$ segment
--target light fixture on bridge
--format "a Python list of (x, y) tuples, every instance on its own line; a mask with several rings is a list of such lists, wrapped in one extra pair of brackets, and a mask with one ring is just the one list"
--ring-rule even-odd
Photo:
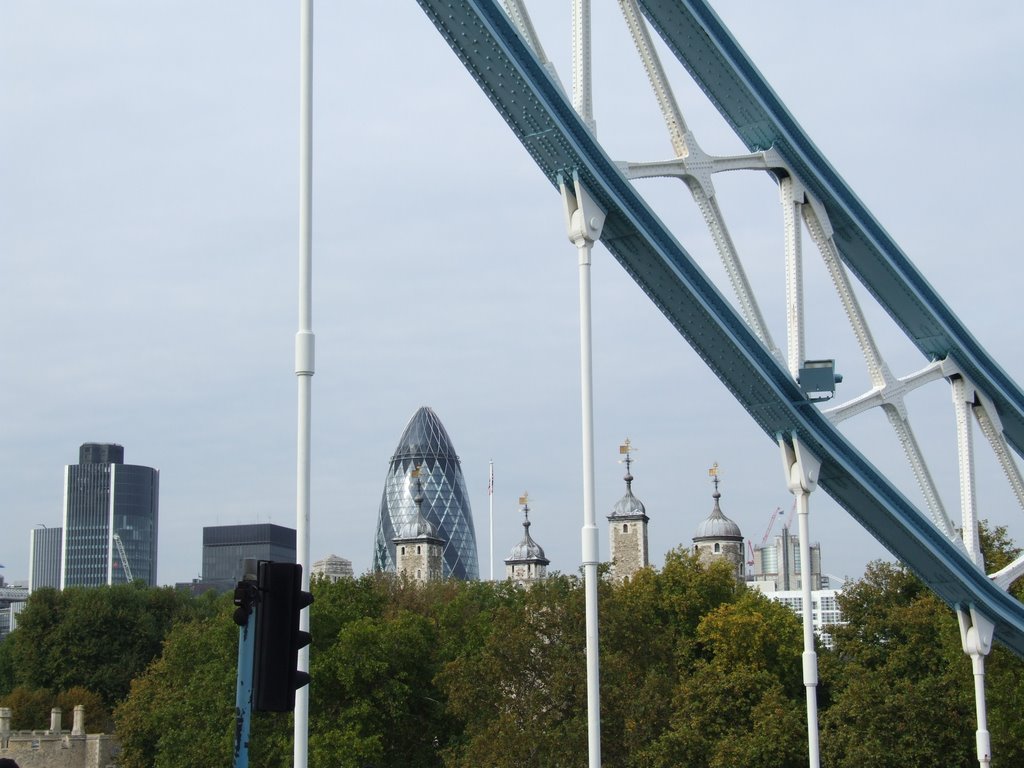
[(827, 360), (807, 360), (799, 370), (797, 382), (812, 403), (830, 400), (835, 394), (836, 384), (841, 383), (843, 379), (842, 375), (835, 373), (835, 362), (832, 358)]

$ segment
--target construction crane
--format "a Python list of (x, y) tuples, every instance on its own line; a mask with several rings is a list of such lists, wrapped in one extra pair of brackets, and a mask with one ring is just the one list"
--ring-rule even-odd
[[(782, 507), (775, 507), (768, 519), (768, 526), (765, 530), (765, 534), (761, 539), (761, 543), (757, 549), (763, 549), (768, 542), (768, 537), (770, 537), (772, 528), (775, 527), (775, 521), (782, 512)], [(754, 546), (748, 538), (746, 545), (750, 558), (745, 564), (754, 566)]]
[(126, 583), (133, 583), (133, 577), (122, 540), (119, 533), (115, 532), (112, 537), (120, 558), (125, 575)]

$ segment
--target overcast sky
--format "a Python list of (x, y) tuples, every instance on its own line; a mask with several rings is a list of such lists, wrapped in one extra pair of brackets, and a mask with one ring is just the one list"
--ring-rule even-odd
[[(161, 471), (159, 582), (185, 581), (200, 575), (202, 526), (265, 521), (294, 526), (296, 385), (292, 360), (297, 322), (298, 4), (236, 1), (107, 2), (0, 3), (0, 559), (7, 580), (27, 579), (29, 529), (60, 524), (63, 470), (86, 441), (121, 443), (128, 461)], [(517, 497), (530, 491), (534, 535), (558, 571), (578, 569), (582, 518), (576, 255), (564, 232), (560, 200), (414, 1), (317, 3), (315, 23), (313, 484), (311, 557), (341, 554), (361, 573), (370, 567), (375, 526), (388, 461), (409, 418), (421, 404), (435, 408), (459, 453), (473, 505), (482, 576), (490, 572), (487, 471), (494, 460), (494, 571), (521, 536)], [(1019, 231), (1024, 15), (1020, 4), (762, 3), (719, 0), (714, 7), (809, 135), (983, 345), (1014, 378), (1021, 379)], [(624, 491), (618, 446), (628, 436), (636, 447), (633, 490), (648, 508), (652, 561), (689, 539), (712, 506), (708, 467), (719, 463), (723, 509), (757, 545), (776, 507), (791, 509), (777, 450), (604, 249), (598, 247), (593, 270), (597, 500), (603, 558), (608, 556), (604, 517)], [(598, 135), (616, 160), (665, 159), (671, 147), (615, 3), (594, 2), (595, 110)], [(785, 339), (782, 233), (777, 192), (765, 175), (715, 177), (718, 196), (777, 342)], [(843, 400), (867, 388), (864, 366), (808, 241), (808, 357), (837, 358)], [(868, 561), (888, 554), (824, 494), (812, 497), (811, 531), (828, 574), (859, 576)], [(951, 512), (959, 516), (948, 387), (940, 382), (911, 398), (912, 416)], [(725, 277), (683, 184), (646, 180), (642, 189), (678, 238), (731, 299)], [(682, 108), (703, 149), (716, 155), (742, 148), (678, 65), (666, 62)], [(847, 428), (867, 455), (921, 503), (882, 415), (872, 414)], [(569, 85), (569, 3), (542, 2), (532, 12), (546, 50)], [(1013, 527), (1019, 513), (988, 453), (979, 445), (980, 514)], [(925, 364), (874, 307), (866, 308), (894, 374), (905, 375)]]

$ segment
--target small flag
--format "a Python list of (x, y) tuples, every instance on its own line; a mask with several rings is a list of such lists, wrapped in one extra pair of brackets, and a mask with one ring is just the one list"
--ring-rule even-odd
[(494, 483), (494, 479), (493, 462), (491, 462), (490, 465), (489, 477), (488, 488), (488, 495), (493, 496)]

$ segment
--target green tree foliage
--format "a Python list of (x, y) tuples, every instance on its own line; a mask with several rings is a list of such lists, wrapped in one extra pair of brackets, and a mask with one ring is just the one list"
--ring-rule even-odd
[(584, 596), (578, 578), (554, 576), (518, 595), (518, 600), (501, 606), (492, 614), (492, 629), (478, 649), (449, 662), (440, 678), (452, 715), (463, 724), (463, 736), (446, 750), (445, 765), (505, 767), (527, 765), (564, 766), (577, 765), (587, 746)]
[(12, 717), (11, 726), (13, 730), (43, 730), (49, 728), (51, 709), (54, 703), (53, 694), (47, 690), (30, 688), (23, 686), (18, 686), (0, 700), (0, 707), (9, 707), (12, 711)]
[[(239, 631), (232, 618), (234, 608), (229, 596), (222, 596), (216, 615), (179, 622), (168, 635), (162, 655), (132, 683), (130, 696), (115, 710), (115, 725), (123, 750), (119, 760), (122, 768), (176, 768), (182, 765), (230, 765), (233, 759), (237, 655)], [(258, 714), (252, 724), (252, 764), (273, 767), (290, 765), (291, 752), (287, 739), (287, 718)]]
[[(584, 590), (581, 578), (556, 574), (527, 591), (502, 583), (452, 581), (421, 586), (381, 574), (313, 585), (309, 748), (311, 768), (500, 768), (525, 765), (580, 766), (588, 749)], [(806, 764), (805, 695), (801, 669), (802, 635), (799, 621), (788, 609), (736, 584), (728, 567), (705, 564), (682, 548), (668, 554), (663, 569), (646, 569), (623, 583), (604, 578), (599, 585), (601, 672), (602, 764), (607, 768), (798, 766)], [(151, 623), (136, 615), (151, 597), (130, 587), (101, 599), (40, 591), (25, 638), (0, 645), (0, 682), (6, 653), (19, 687), (9, 693), (26, 717), (46, 720), (57, 691), (84, 684), (89, 689), (66, 693), (60, 701), (115, 692), (120, 681), (111, 669), (70, 673), (62, 649), (80, 665), (121, 655), (135, 670), (130, 694), (115, 711), (125, 768), (231, 764), (238, 631), (231, 619), (231, 598), (177, 605), (173, 596), (155, 604)], [(841, 598), (848, 624), (834, 630), (835, 650), (819, 649), (819, 710), (823, 766), (974, 766), (974, 702), (970, 660), (963, 654), (955, 615), (903, 567), (877, 562)], [(989, 722), (995, 766), (1024, 765), (1024, 663), (998, 646), (986, 660)], [(259, 713), (252, 724), (250, 763), (254, 768), (277, 768), (291, 763), (290, 716)], [(1003, 529), (982, 529), (982, 544), (990, 570), (1011, 561), (1017, 551)], [(119, 637), (123, 626), (153, 638), (172, 625), (159, 656)], [(84, 648), (69, 648), (75, 632), (85, 634)]]
[[(833, 659), (827, 659), (822, 672), (830, 681), (831, 702), (822, 719), (822, 750), (829, 766), (971, 766), (977, 764), (974, 735), (976, 724), (971, 660), (963, 653), (956, 615), (904, 567), (887, 563), (872, 563), (861, 581), (846, 590), (840, 600), (848, 625), (836, 629)], [(1021, 660), (996, 647), (986, 661), (989, 721), (993, 745), (993, 765), (1020, 765), (1024, 759), (1020, 739)]]
[(0, 643), (0, 696), (6, 695), (12, 691), (16, 685), (15, 678), (15, 668), (12, 654), (13, 648), (13, 644), (8, 638), (4, 638)]
[(316, 650), (312, 662), (310, 759), (313, 766), (440, 766), (441, 752), (455, 737), (444, 694), (434, 682), (443, 665), (480, 646), (492, 630), (491, 611), (518, 598), (519, 592), (506, 584), (452, 581), (422, 586), (379, 575), (369, 575), (357, 580), (315, 583), (312, 625)]
[(82, 705), (85, 709), (85, 721), (84, 725), (86, 733), (111, 733), (113, 729), (113, 721), (101, 697), (96, 693), (80, 686), (76, 686), (61, 692), (54, 698), (54, 706), (62, 708), (63, 726), (65, 730), (72, 727), (75, 708)]
[(107, 708), (98, 694), (78, 686), (56, 694), (44, 689), (35, 689), (22, 686), (14, 689), (0, 699), (0, 707), (12, 708), (12, 729), (17, 730), (44, 730), (49, 728), (52, 708), (59, 707), (62, 711), (62, 730), (68, 730), (72, 727), (75, 708), (80, 705), (85, 707), (85, 729), (87, 733), (109, 733), (112, 729), (112, 723)]
[(162, 641), (175, 621), (202, 610), (203, 602), (169, 588), (151, 588), (132, 584), (97, 588), (73, 588), (62, 591), (42, 589), (32, 594), (19, 618), (18, 628), (9, 639), (16, 683), (30, 688), (58, 691), (81, 687), (97, 693), (109, 709), (127, 694), (131, 683), (160, 652)]
[(697, 625), (695, 655), (686, 675), (680, 677), (673, 695), (669, 727), (644, 752), (643, 764), (654, 766), (704, 765), (716, 768), (745, 765), (802, 766), (807, 761), (803, 722), (803, 690), (800, 682), (801, 628), (791, 611), (754, 593), (745, 593), (734, 602), (722, 604), (704, 616)]

